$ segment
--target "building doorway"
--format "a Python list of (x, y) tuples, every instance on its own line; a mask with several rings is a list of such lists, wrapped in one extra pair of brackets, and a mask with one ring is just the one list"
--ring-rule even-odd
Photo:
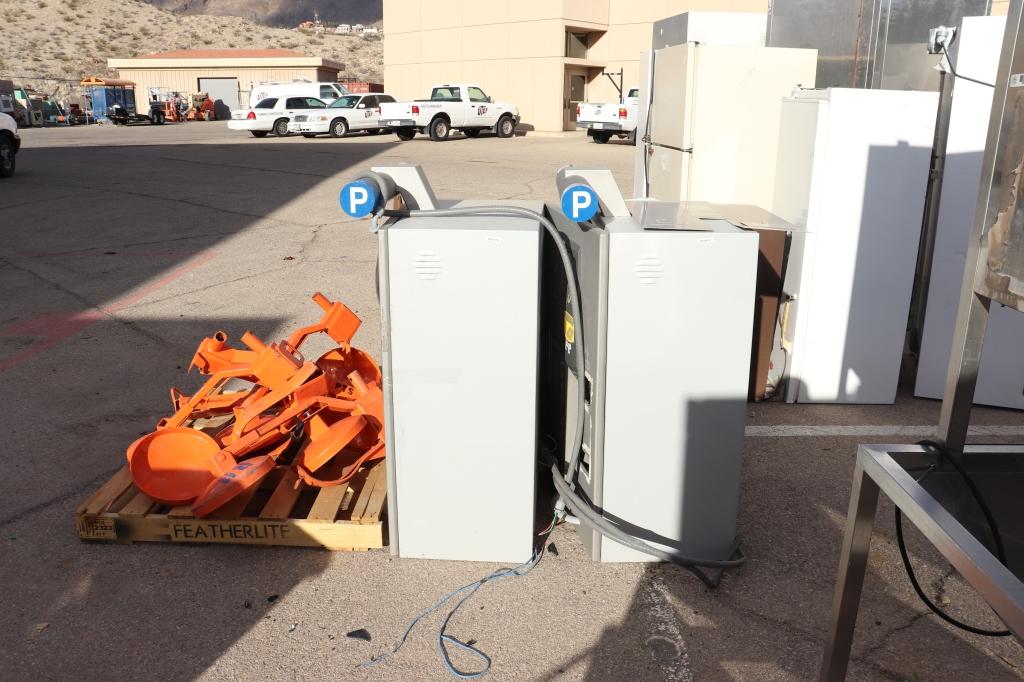
[(586, 101), (586, 88), (588, 77), (587, 69), (583, 67), (566, 66), (564, 80), (563, 109), (563, 130), (576, 130), (576, 109), (578, 104)]
[(232, 112), (240, 108), (239, 93), (239, 82), (237, 78), (219, 77), (215, 78), (198, 78), (199, 92), (207, 92), (214, 105), (214, 111), (217, 120), (227, 120), (231, 118)]

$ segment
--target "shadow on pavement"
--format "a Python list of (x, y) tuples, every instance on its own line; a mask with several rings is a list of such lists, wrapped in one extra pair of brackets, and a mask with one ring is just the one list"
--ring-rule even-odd
[[(562, 659), (539, 679), (560, 679), (565, 671), (581, 671), (583, 679), (599, 682), (624, 679), (677, 680), (816, 680), (824, 649), (856, 449), (853, 438), (824, 443), (820, 451), (787, 449), (786, 439), (748, 438), (738, 527), (749, 562), (743, 568), (729, 572), (716, 590), (710, 590), (682, 568), (665, 564), (647, 565), (621, 622), (604, 630), (595, 646)], [(959, 632), (940, 623), (917, 599), (906, 580), (892, 536), (892, 503), (882, 500), (872, 546), (872, 560), (864, 589), (848, 680), (1018, 680), (1019, 645), (1010, 638), (994, 640)], [(948, 564), (914, 530), (907, 540), (925, 590), (943, 590), (952, 598), (951, 613), (985, 628), (999, 625), (980, 597), (952, 577)]]
[[(297, 290), (238, 297), (245, 280), (288, 265), (308, 232), (341, 219), (335, 204), (303, 196), (327, 180), (348, 177), (390, 146), (352, 141), (342, 145), (252, 143), (243, 145), (187, 144), (29, 148), (20, 155), (18, 175), (0, 184), (0, 287), (6, 299), (0, 317), (0, 395), (4, 396), (0, 489), (0, 578), (4, 586), (0, 667), (4, 679), (109, 678), (193, 678), (203, 672), (256, 623), (268, 617), (272, 602), (326, 567), (330, 555), (319, 550), (138, 544), (125, 546), (80, 543), (75, 533), (73, 509), (123, 464), (125, 448), (170, 410), (168, 386), (194, 390), (200, 378), (184, 374), (198, 340), (224, 328), (235, 341), (246, 329), (271, 340), (298, 320), (318, 316), (304, 281)], [(227, 243), (248, 230), (259, 237), (242, 252)], [(329, 280), (321, 285), (328, 296), (343, 298)]]

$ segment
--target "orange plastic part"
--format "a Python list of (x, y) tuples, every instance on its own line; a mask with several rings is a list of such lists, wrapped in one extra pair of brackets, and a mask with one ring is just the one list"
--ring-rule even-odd
[(361, 320), (348, 308), (340, 302), (333, 302), (318, 292), (311, 298), (326, 312), (318, 323), (298, 329), (289, 337), (288, 342), (293, 348), (298, 348), (308, 336), (316, 333), (325, 332), (336, 342), (344, 346), (348, 345), (361, 324)]
[(275, 458), (270, 455), (262, 455), (239, 463), (208, 484), (206, 488), (194, 503), (192, 510), (195, 516), (201, 518), (206, 516), (236, 496), (259, 484), (266, 475), (275, 468), (276, 464)]
[(197, 368), (202, 374), (210, 374), (227, 370), (249, 367), (255, 359), (255, 352), (251, 350), (244, 350), (234, 349), (227, 346), (228, 334), (223, 331), (218, 331), (211, 337), (206, 338), (201, 341), (188, 369)]
[(366, 420), (360, 415), (354, 414), (337, 421), (316, 438), (311, 437), (310, 441), (302, 450), (302, 463), (309, 471), (314, 472), (325, 464), (338, 453), (351, 443), (367, 424)]
[[(247, 349), (230, 348), (225, 331), (201, 341), (191, 363), (209, 378), (191, 397), (171, 388), (173, 415), (160, 420), (155, 431), (133, 442), (127, 454), (133, 478), (141, 491), (158, 501), (175, 505), (193, 503), (196, 516), (205, 516), (258, 483), (277, 465), (277, 459), (299, 440), (305, 441), (291, 465), (304, 482), (320, 487), (345, 484), (364, 463), (385, 457), (383, 403), (380, 368), (368, 354), (349, 345), (361, 321), (350, 309), (317, 293), (312, 298), (325, 313), (317, 323), (297, 329), (288, 339), (267, 345), (248, 331), (240, 339)], [(313, 362), (305, 362), (298, 349), (311, 334), (325, 333), (340, 345)], [(234, 418), (213, 436), (182, 426), (187, 422), (209, 416), (230, 416)], [(252, 387), (239, 391), (224, 390), (231, 379), (248, 381)]]
[(158, 502), (171, 505), (181, 505), (193, 502), (220, 475), (231, 469), (236, 462), (231, 456), (224, 453), (214, 439), (201, 431), (182, 427), (173, 427), (156, 430), (138, 439), (128, 448), (127, 457), (132, 478), (139, 490)]
[[(338, 431), (323, 439), (312, 438), (299, 454), (296, 460), (296, 469), (302, 481), (314, 487), (326, 487), (343, 484), (352, 478), (363, 463), (383, 458), (385, 454), (383, 427), (383, 395), (376, 383), (366, 384), (356, 371), (348, 377), (356, 394), (355, 407), (352, 411), (353, 416), (363, 415), (363, 428), (345, 441), (340, 433), (348, 433), (347, 427), (338, 427)], [(322, 478), (314, 473), (342, 453), (348, 444), (363, 445), (356, 439), (360, 436), (369, 436), (370, 444), (362, 454), (357, 454), (349, 464), (344, 466), (339, 476), (331, 478)], [(332, 426), (328, 432), (336, 427)]]
[[(333, 478), (325, 476), (333, 475), (330, 471), (321, 473), (323, 477), (316, 476), (304, 466), (301, 460), (296, 464), (296, 470), (301, 480), (312, 487), (331, 487), (347, 483), (357, 472), (362, 465), (385, 457), (385, 446), (383, 442), (379, 442), (350, 463), (341, 465), (341, 474)], [(341, 463), (333, 462), (326, 468), (337, 470)]]

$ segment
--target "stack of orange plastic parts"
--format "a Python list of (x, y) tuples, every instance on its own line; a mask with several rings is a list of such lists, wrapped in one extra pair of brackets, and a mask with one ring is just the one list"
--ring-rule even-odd
[[(316, 488), (345, 484), (363, 464), (385, 457), (380, 367), (369, 355), (349, 344), (361, 321), (350, 309), (317, 293), (312, 298), (325, 312), (319, 323), (298, 329), (287, 340), (266, 345), (248, 331), (240, 339), (247, 349), (230, 348), (224, 331), (202, 340), (190, 366), (211, 377), (192, 397), (171, 388), (174, 415), (160, 420), (155, 431), (136, 440), (127, 450), (129, 467), (136, 486), (151, 499), (174, 506), (192, 504), (195, 516), (203, 517), (244, 491), (256, 485), (280, 463), (290, 462), (300, 480)], [(323, 332), (340, 345), (313, 362), (304, 360), (298, 349), (310, 335)], [(232, 416), (215, 436), (185, 425), (199, 418)], [(226, 390), (232, 379), (250, 383), (248, 390)]]

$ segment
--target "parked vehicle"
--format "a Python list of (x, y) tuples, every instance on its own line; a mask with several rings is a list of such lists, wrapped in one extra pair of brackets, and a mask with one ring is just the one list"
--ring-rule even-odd
[[(145, 104), (145, 113), (139, 112), (137, 107), (135, 85), (132, 81), (93, 76), (84, 78), (80, 83), (93, 118), (100, 122), (109, 122), (118, 125), (127, 125), (135, 123), (150, 122), (148, 104)], [(40, 125), (42, 125), (42, 110), (40, 110)]]
[(0, 113), (11, 115), (13, 117), (15, 113), (15, 92), (14, 83), (9, 80), (0, 79)]
[(249, 107), (254, 108), (260, 102), (272, 97), (281, 98), (304, 97), (310, 97), (318, 99), (328, 104), (350, 92), (340, 83), (324, 82), (294, 81), (287, 83), (264, 83), (253, 87), (250, 94)]
[(286, 98), (270, 97), (259, 102), (252, 109), (241, 109), (232, 113), (232, 117), (228, 124), (228, 129), (249, 131), (254, 137), (261, 138), (272, 132), (278, 136), (283, 137), (289, 135), (289, 123), (295, 115), (314, 116), (327, 116), (324, 112), (328, 107), (323, 101), (313, 97), (290, 97)]
[(433, 141), (442, 141), (447, 139), (452, 129), (459, 130), (469, 137), (475, 137), (485, 130), (492, 130), (500, 137), (512, 137), (520, 119), (517, 107), (511, 103), (495, 102), (476, 84), (439, 84), (433, 87), (430, 98), (405, 102), (386, 103), (381, 105), (380, 125), (394, 131), (399, 139), (404, 141), (411, 140), (417, 132), (429, 134)]
[(333, 137), (343, 137), (351, 131), (363, 131), (374, 136), (381, 132), (380, 119), (380, 104), (396, 102), (391, 95), (380, 93), (368, 93), (364, 94), (350, 94), (339, 98), (329, 105), (326, 111), (295, 115), (289, 124), (289, 132), (301, 134), (305, 137), (310, 138), (323, 134), (329, 134)]
[(0, 178), (6, 178), (14, 175), (16, 167), (16, 156), (20, 148), (21, 141), (18, 132), (17, 124), (11, 116), (5, 113), (0, 113)]
[(588, 136), (593, 138), (594, 142), (604, 144), (613, 137), (626, 138), (635, 145), (635, 136), (639, 98), (639, 87), (631, 87), (621, 103), (581, 103), (576, 107), (577, 127), (586, 129)]

